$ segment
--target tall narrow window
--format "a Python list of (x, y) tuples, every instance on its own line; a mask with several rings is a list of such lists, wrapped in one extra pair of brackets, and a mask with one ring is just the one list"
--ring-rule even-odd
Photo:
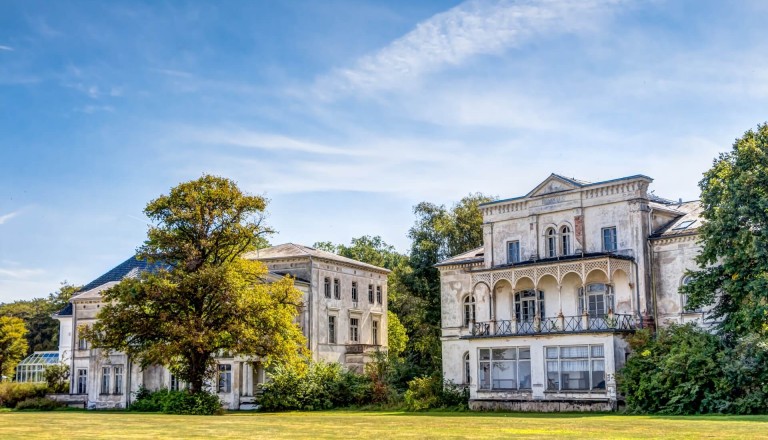
[(81, 350), (86, 350), (88, 347), (87, 340), (83, 337), (81, 336), (78, 341), (78, 349)]
[(325, 277), (324, 280), (324, 294), (326, 298), (331, 298), (331, 282), (329, 277)]
[[(700, 313), (702, 309), (698, 308), (693, 308), (688, 305), (688, 299), (689, 301), (688, 294), (682, 293), (680, 294), (681, 310), (682, 313)], [(691, 277), (686, 275), (681, 282), (681, 286), (684, 286), (690, 283)]]
[(336, 338), (336, 317), (334, 316), (329, 316), (328, 319), (328, 342), (331, 344), (335, 344), (337, 339)]
[(373, 319), (372, 324), (372, 344), (375, 345), (379, 345), (379, 321)]
[(350, 318), (350, 341), (353, 342), (359, 342), (359, 319), (357, 318)]
[(616, 227), (608, 227), (606, 228), (602, 228), (602, 236), (603, 252), (615, 252), (617, 249), (617, 234)]
[(525, 333), (533, 333), (535, 329), (534, 321), (537, 316), (541, 318), (545, 317), (544, 300), (544, 296), (543, 291), (528, 290), (524, 290), (515, 293), (515, 317), (517, 321), (519, 331)]
[(560, 229), (561, 247), (561, 255), (571, 255), (571, 232), (569, 226), (564, 226)]
[(113, 393), (117, 395), (123, 394), (123, 366), (115, 366), (113, 370), (114, 372), (114, 380)]
[(507, 243), (507, 263), (509, 264), (520, 263), (520, 245), (519, 241), (511, 241)]
[(372, 304), (374, 303), (374, 288), (373, 284), (369, 284), (368, 289), (368, 295), (369, 303)]
[(471, 383), (471, 379), (470, 360), (469, 352), (465, 352), (463, 359), (464, 367), (464, 384), (469, 384)]
[(87, 394), (87, 369), (77, 369), (77, 394)]
[(382, 295), (382, 287), (380, 286), (376, 286), (376, 301), (378, 304), (382, 304), (383, 300)]
[(548, 228), (545, 233), (545, 258), (552, 258), (557, 256), (557, 236), (556, 232), (554, 228)]
[(353, 302), (358, 302), (358, 286), (357, 282), (352, 282), (351, 291), (351, 297)]
[(340, 281), (338, 278), (334, 278), (333, 283), (334, 299), (340, 299), (341, 295), (340, 294)]
[(101, 385), (101, 389), (100, 393), (103, 394), (109, 394), (110, 390), (110, 367), (103, 367), (102, 370)]
[(464, 316), (464, 326), (467, 327), (474, 321), (476, 316), (475, 313), (476, 312), (474, 295), (469, 295), (463, 300)]
[(579, 289), (579, 312), (582, 313), (585, 311), (592, 317), (604, 317), (613, 307), (613, 292), (610, 285), (602, 283), (590, 283), (583, 289)]
[(171, 374), (170, 381), (170, 390), (173, 391), (179, 391), (180, 387), (180, 383), (178, 378), (175, 375)]
[(232, 373), (232, 366), (228, 364), (218, 364), (218, 393), (231, 393)]

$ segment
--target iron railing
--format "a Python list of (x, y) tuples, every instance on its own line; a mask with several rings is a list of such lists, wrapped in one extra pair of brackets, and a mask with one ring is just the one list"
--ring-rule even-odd
[(504, 336), (519, 335), (588, 332), (620, 332), (633, 331), (637, 329), (636, 320), (633, 315), (623, 314), (610, 314), (602, 316), (591, 316), (585, 315), (538, 318), (531, 320), (502, 320), (483, 322), (475, 322), (470, 327), (472, 337), (490, 336)]

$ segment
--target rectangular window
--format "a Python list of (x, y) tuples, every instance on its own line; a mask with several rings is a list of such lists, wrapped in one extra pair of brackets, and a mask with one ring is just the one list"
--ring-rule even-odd
[(520, 245), (519, 241), (512, 241), (507, 243), (507, 263), (509, 264), (520, 263)]
[(86, 350), (88, 347), (87, 341), (84, 337), (80, 337), (78, 341), (78, 349), (81, 350)]
[(325, 276), (324, 281), (324, 294), (325, 298), (331, 298), (331, 289), (330, 278)]
[(508, 390), (513, 389), (527, 390), (531, 389), (530, 347), (510, 347), (509, 348), (485, 349), (479, 349), (479, 388), (486, 390)]
[(351, 295), (353, 303), (354, 302), (358, 302), (358, 286), (357, 282), (352, 282), (351, 291)]
[(372, 304), (374, 303), (374, 288), (372, 284), (369, 284), (368, 289), (368, 295), (369, 303)]
[(87, 394), (87, 369), (77, 369), (77, 394)]
[(100, 393), (103, 394), (109, 394), (110, 390), (110, 375), (111, 369), (108, 367), (102, 367), (101, 389)]
[(378, 304), (382, 304), (383, 300), (382, 295), (382, 286), (376, 286), (376, 301)]
[(113, 368), (114, 374), (114, 382), (113, 393), (117, 395), (123, 394), (123, 366), (116, 366)]
[(334, 278), (333, 285), (334, 283), (334, 299), (340, 299), (340, 281), (338, 278)]
[(578, 390), (582, 391), (595, 390), (605, 390), (605, 376), (604, 347), (600, 345), (593, 345), (553, 347), (546, 347), (547, 391), (563, 391)]
[(180, 383), (178, 379), (175, 375), (171, 374), (170, 381), (170, 390), (173, 391), (179, 391), (180, 387)]
[(372, 344), (375, 345), (379, 345), (379, 322), (375, 320), (373, 321), (372, 322)]
[(353, 342), (359, 342), (359, 332), (358, 334), (359, 326), (359, 319), (357, 318), (350, 318), (350, 341)]
[(332, 344), (336, 344), (336, 317), (334, 316), (329, 316), (328, 319), (328, 342)]
[(616, 227), (602, 228), (603, 252), (615, 252), (617, 249), (617, 234)]
[(218, 367), (218, 393), (231, 393), (232, 371), (232, 366), (228, 364), (219, 364)]

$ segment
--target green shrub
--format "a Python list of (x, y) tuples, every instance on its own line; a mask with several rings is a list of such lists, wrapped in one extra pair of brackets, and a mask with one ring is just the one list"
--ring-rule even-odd
[(129, 408), (130, 411), (145, 412), (160, 412), (168, 414), (201, 415), (223, 414), (222, 403), (216, 394), (203, 391), (196, 393), (191, 393), (185, 390), (177, 391), (173, 391), (166, 389), (161, 389), (153, 392), (141, 387), (137, 393), (136, 398)]
[(47, 391), (47, 386), (44, 384), (5, 382), (0, 383), (0, 407), (11, 408), (15, 408), (18, 403), (30, 398), (44, 397)]
[(47, 411), (66, 406), (62, 403), (49, 398), (41, 397), (36, 397), (34, 398), (28, 398), (18, 403), (15, 407), (16, 410), (36, 410)]
[(48, 392), (53, 393), (67, 393), (69, 389), (69, 366), (62, 363), (47, 366), (44, 371), (44, 377), (48, 388)]
[(438, 375), (415, 378), (408, 383), (408, 389), (405, 393), (404, 397), (406, 408), (411, 411), (418, 411), (436, 408), (468, 409), (468, 404), (469, 394), (468, 389), (457, 385), (451, 382), (443, 382), (442, 377)]

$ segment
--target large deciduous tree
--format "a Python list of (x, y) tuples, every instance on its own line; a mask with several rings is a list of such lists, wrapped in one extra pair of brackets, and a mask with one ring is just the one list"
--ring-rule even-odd
[(265, 235), (271, 232), (262, 222), (267, 201), (262, 197), (243, 193), (232, 180), (206, 175), (198, 179), (181, 184), (148, 204), (144, 212), (156, 224), (149, 229), (148, 238), (136, 257), (161, 264), (162, 269), (142, 273), (139, 277), (126, 279), (103, 293), (104, 303), (96, 323), (86, 334), (96, 348), (122, 351), (146, 365), (158, 364), (167, 366), (178, 378), (189, 383), (192, 392), (200, 392), (206, 378), (212, 377), (216, 354), (229, 353), (247, 356), (258, 356), (268, 361), (294, 362), (305, 353), (305, 340), (295, 320), (303, 297), (289, 277), (267, 283), (267, 269), (261, 262), (241, 258), (244, 253), (266, 244)]
[(0, 376), (4, 376), (9, 378), (13, 377), (16, 365), (26, 356), (28, 346), (26, 338), (27, 329), (23, 320), (16, 317), (0, 316)]
[(754, 334), (768, 336), (768, 124), (761, 124), (754, 130), (749, 130), (741, 138), (736, 140), (730, 152), (720, 154), (699, 184), (701, 191), (702, 215), (705, 221), (699, 232), (701, 238), (702, 250), (696, 260), (701, 269), (692, 273), (692, 282), (682, 288), (683, 292), (689, 294), (692, 307), (714, 303), (713, 317), (720, 320), (720, 330), (731, 336)]

